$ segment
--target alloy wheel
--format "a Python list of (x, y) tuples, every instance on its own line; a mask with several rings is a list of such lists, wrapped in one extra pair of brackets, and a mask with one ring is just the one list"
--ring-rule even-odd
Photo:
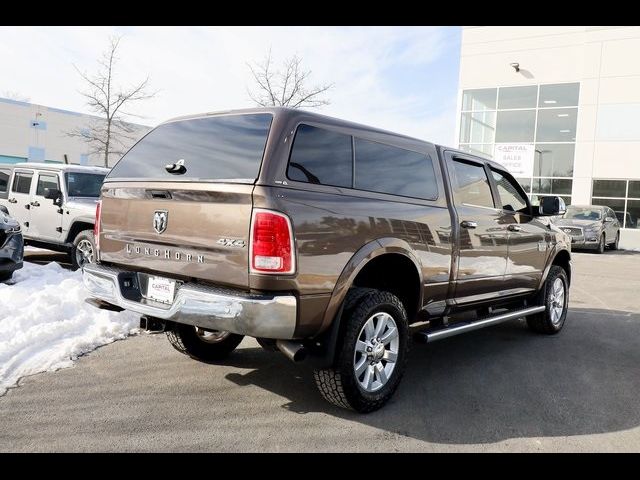
[(75, 255), (76, 255), (76, 263), (81, 267), (86, 264), (94, 262), (94, 251), (93, 246), (89, 240), (84, 239), (77, 243)]
[(565, 286), (563, 280), (560, 278), (556, 278), (553, 283), (549, 297), (549, 312), (551, 320), (554, 325), (558, 325), (562, 317), (565, 307)]
[(374, 314), (366, 321), (361, 330), (357, 340), (353, 361), (353, 367), (358, 383), (362, 389), (368, 392), (374, 392), (384, 387), (392, 376), (397, 361), (400, 344), (400, 340), (397, 325), (393, 317), (385, 312), (379, 312)]

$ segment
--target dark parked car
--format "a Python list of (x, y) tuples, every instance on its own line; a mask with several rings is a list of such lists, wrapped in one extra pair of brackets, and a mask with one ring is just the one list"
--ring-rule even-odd
[[(381, 407), (394, 393), (404, 372), (410, 340), (409, 324), (429, 322), (416, 338), (430, 342), (524, 316), (533, 331), (553, 335), (562, 329), (567, 313), (571, 270), (569, 237), (552, 224), (547, 216), (565, 213), (561, 197), (546, 197), (534, 208), (519, 183), (500, 164), (456, 150), (373, 128), (299, 110), (272, 108), (199, 115), (170, 121), (155, 128), (125, 154), (105, 179), (96, 218), (97, 263), (83, 265), (83, 278), (95, 307), (139, 312), (143, 328), (165, 331), (176, 350), (201, 361), (223, 361), (247, 334), (266, 348), (278, 349), (294, 362), (306, 358), (314, 365), (316, 385), (328, 402), (365, 413)], [(477, 311), (470, 324), (456, 314)]]
[(23, 267), (23, 249), (24, 251), (23, 239), (19, 223), (8, 214), (6, 207), (0, 205), (0, 281), (5, 281), (11, 278), (14, 271)]
[(572, 249), (589, 249), (594, 250), (598, 253), (603, 253), (606, 245), (614, 250), (618, 250), (620, 235), (620, 231), (621, 225), (614, 211), (610, 207), (590, 205), (586, 206), (570, 205), (567, 209), (564, 215), (553, 222), (572, 237)]

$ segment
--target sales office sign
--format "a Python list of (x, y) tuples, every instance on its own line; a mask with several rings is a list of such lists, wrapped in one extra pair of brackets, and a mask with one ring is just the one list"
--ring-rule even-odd
[(529, 177), (533, 176), (535, 147), (530, 144), (496, 144), (494, 151), (494, 161), (502, 165), (515, 177)]

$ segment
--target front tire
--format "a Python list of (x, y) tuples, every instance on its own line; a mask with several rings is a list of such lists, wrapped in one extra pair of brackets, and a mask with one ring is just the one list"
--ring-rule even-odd
[(388, 292), (371, 289), (357, 289), (350, 290), (345, 301), (341, 336), (338, 342), (336, 359), (333, 368), (315, 369), (314, 376), (317, 387), (324, 398), (334, 405), (364, 413), (371, 412), (380, 408), (390, 399), (396, 390), (404, 373), (410, 341), (407, 314), (402, 302), (394, 295)]
[(92, 230), (83, 230), (74, 238), (73, 247), (71, 253), (71, 262), (74, 269), (77, 269), (88, 263), (95, 263), (96, 259), (96, 250), (95, 239)]
[(568, 309), (569, 293), (568, 284), (568, 278), (564, 269), (554, 265), (550, 270), (546, 280), (538, 296), (539, 305), (545, 305), (545, 311), (527, 317), (527, 323), (530, 329), (536, 332), (550, 335), (559, 333), (564, 326)]
[(194, 359), (201, 361), (215, 361), (225, 359), (241, 342), (244, 336), (228, 332), (218, 331), (207, 331), (191, 325), (181, 324), (174, 324), (173, 328), (167, 332), (167, 337), (172, 346), (178, 351)]
[(601, 254), (604, 253), (606, 244), (605, 235), (604, 233), (601, 235), (600, 242), (598, 245), (596, 252), (597, 254)]

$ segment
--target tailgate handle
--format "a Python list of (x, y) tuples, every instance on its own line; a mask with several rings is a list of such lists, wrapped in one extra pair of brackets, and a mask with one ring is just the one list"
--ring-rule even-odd
[(163, 191), (156, 190), (152, 191), (149, 191), (150, 194), (152, 198), (156, 198), (171, 199), (172, 197), (170, 192), (168, 191)]

